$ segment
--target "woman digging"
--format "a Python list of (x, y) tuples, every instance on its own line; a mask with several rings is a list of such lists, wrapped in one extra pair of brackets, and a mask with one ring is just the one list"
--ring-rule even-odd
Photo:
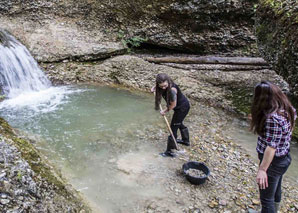
[[(172, 80), (167, 74), (162, 73), (156, 76), (156, 85), (150, 90), (155, 93), (155, 109), (160, 111), (160, 113), (163, 117), (164, 115), (171, 110), (175, 110), (171, 122), (171, 126), (170, 126), (176, 141), (181, 144), (188, 146), (190, 145), (189, 138), (189, 132), (187, 127), (182, 123), (188, 113), (190, 108), (189, 100), (184, 96), (179, 88)], [(166, 151), (161, 156), (168, 157), (175, 157), (173, 150), (177, 148), (174, 140), (171, 135), (168, 138), (167, 147)], [(159, 106), (161, 102), (161, 97), (163, 97), (166, 102), (166, 109), (160, 110)], [(181, 134), (182, 140), (177, 139), (177, 132), (179, 128)]]

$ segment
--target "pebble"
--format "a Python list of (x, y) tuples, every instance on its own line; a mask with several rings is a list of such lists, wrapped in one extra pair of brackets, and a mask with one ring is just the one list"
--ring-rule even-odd
[(7, 199), (7, 195), (5, 194), (1, 194), (1, 198), (5, 199), (6, 197)]
[(211, 203), (210, 201), (208, 205), (210, 208), (214, 208), (218, 206), (218, 202), (214, 201), (211, 201)]
[(6, 176), (6, 172), (0, 174), (0, 179), (4, 178)]
[(252, 199), (252, 203), (255, 205), (260, 205), (260, 200), (254, 199)]
[(8, 199), (1, 199), (0, 202), (1, 204), (5, 205), (9, 203), (11, 201)]
[(225, 200), (219, 200), (219, 204), (223, 206), (226, 206), (227, 205), (227, 201)]

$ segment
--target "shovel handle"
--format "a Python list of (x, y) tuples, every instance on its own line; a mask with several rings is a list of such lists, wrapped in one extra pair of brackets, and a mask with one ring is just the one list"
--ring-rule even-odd
[[(168, 128), (172, 138), (173, 139), (177, 150), (178, 150), (178, 146), (176, 140), (174, 136), (171, 128), (167, 119), (165, 115), (163, 115), (163, 116)], [(163, 110), (161, 104), (159, 104), (159, 107), (161, 111)]]

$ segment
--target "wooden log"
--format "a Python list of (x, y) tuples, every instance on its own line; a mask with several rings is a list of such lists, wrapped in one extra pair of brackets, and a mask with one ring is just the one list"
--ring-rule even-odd
[(270, 67), (268, 66), (247, 65), (240, 65), (222, 64), (184, 64), (166, 63), (160, 63), (163, 65), (169, 66), (175, 68), (189, 70), (215, 70), (228, 71), (226, 72), (233, 71), (240, 71), (257, 70), (270, 69)]
[(156, 58), (150, 57), (144, 58), (146, 61), (156, 63), (169, 63), (188, 64), (222, 64), (253, 65), (268, 65), (268, 64), (263, 58), (255, 57), (228, 57), (208, 56), (202, 56), (200, 57), (162, 57)]

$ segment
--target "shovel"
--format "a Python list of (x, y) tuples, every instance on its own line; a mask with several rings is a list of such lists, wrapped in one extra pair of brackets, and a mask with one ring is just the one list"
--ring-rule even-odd
[[(168, 128), (172, 138), (174, 140), (176, 149), (179, 150), (178, 147), (177, 143), (172, 131), (168, 121), (165, 115), (163, 115), (163, 116)], [(159, 107), (161, 111), (163, 110), (161, 104), (159, 104)]]

